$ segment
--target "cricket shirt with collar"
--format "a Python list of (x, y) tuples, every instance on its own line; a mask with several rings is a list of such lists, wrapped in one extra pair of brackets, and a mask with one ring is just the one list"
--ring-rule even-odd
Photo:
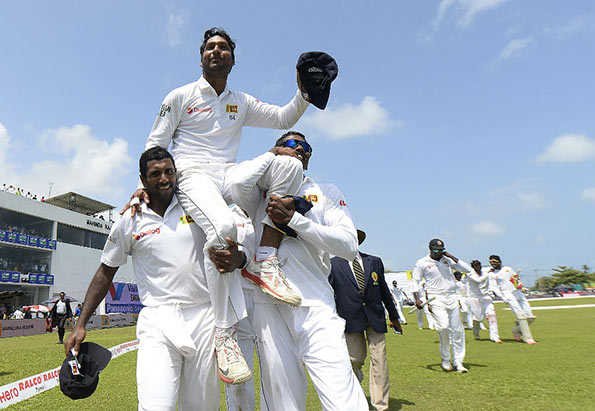
[(456, 283), (453, 273), (453, 269), (466, 273), (471, 272), (471, 267), (460, 258), (457, 263), (443, 255), (438, 262), (427, 255), (416, 262), (412, 275), (414, 281), (413, 286), (413, 291), (418, 292), (420, 280), (425, 279), (425, 288), (429, 296), (434, 295), (456, 294), (457, 290)]
[(158, 306), (162, 304), (203, 304), (211, 301), (203, 268), (203, 245), (206, 241), (204, 233), (184, 211), (175, 195), (162, 217), (149, 208), (145, 204), (141, 204), (141, 214), (131, 218), (129, 209), (113, 226), (102, 254), (101, 263), (111, 267), (118, 267), (126, 263), (128, 254), (132, 255), (132, 261), (142, 304), (146, 306)]
[(178, 170), (183, 170), (203, 164), (218, 163), (235, 163), (240, 141), (242, 127), (247, 126), (282, 129), (287, 129), (294, 125), (308, 107), (308, 103), (298, 90), (292, 100), (286, 105), (282, 107), (265, 103), (248, 94), (230, 90), (227, 86), (219, 96), (205, 78), (201, 76), (197, 81), (173, 90), (164, 99), (147, 141), (145, 149), (155, 146), (166, 148), (172, 143), (171, 152), (176, 162)]

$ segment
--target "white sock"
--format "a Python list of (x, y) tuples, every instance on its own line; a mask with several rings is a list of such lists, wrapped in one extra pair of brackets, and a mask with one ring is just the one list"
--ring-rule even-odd
[(276, 257), (277, 255), (277, 248), (273, 247), (265, 246), (258, 246), (257, 250), (255, 254), (255, 260), (258, 262), (263, 261), (272, 257)]

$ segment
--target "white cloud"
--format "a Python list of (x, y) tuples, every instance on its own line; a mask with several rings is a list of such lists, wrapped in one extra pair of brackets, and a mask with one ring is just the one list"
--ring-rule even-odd
[(505, 228), (491, 221), (487, 220), (483, 220), (471, 226), (470, 229), (471, 234), (482, 237), (492, 237), (501, 236), (505, 234), (506, 232)]
[(366, 96), (359, 105), (355, 105), (347, 103), (337, 108), (332, 108), (328, 107), (323, 111), (317, 111), (312, 114), (303, 117), (299, 124), (302, 125), (332, 139), (341, 139), (366, 135), (379, 135), (384, 134), (398, 127), (402, 126), (402, 122), (394, 121), (390, 119), (390, 114), (387, 109), (381, 106), (376, 97)]
[(509, 42), (505, 46), (500, 52), (498, 56), (498, 60), (502, 60), (521, 56), (523, 50), (527, 48), (533, 41), (533, 37), (531, 35), (530, 37), (520, 38), (514, 39)]
[(496, 7), (506, 2), (508, 0), (442, 0), (438, 7), (437, 15), (434, 21), (434, 28), (437, 28), (444, 19), (446, 15), (450, 10), (454, 9), (457, 16), (457, 20), (456, 24), (458, 28), (464, 29), (471, 25), (475, 20), (478, 15)]
[(487, 204), (489, 204), (490, 212), (499, 215), (545, 209), (551, 206), (550, 201), (541, 193), (533, 180), (529, 179), (523, 179), (514, 182), (506, 186), (497, 187), (489, 191)]
[(533, 241), (533, 245), (536, 246), (543, 246), (549, 243), (549, 240), (547, 236), (545, 235), (538, 235)]
[(94, 137), (91, 133), (90, 127), (85, 125), (76, 125), (72, 127), (62, 127), (43, 131), (38, 141), (38, 148), (45, 152), (48, 159), (24, 165), (11, 164), (6, 144), (9, 140), (5, 127), (0, 124), (0, 160), (4, 160), (3, 182), (19, 186), (39, 196), (48, 194), (48, 182), (53, 182), (52, 195), (73, 191), (109, 201), (119, 199), (124, 193), (123, 181), (132, 179), (135, 173), (134, 163), (128, 153), (128, 144), (124, 139), (116, 138), (111, 142)]
[(559, 40), (561, 40), (579, 33), (584, 32), (593, 31), (595, 20), (595, 13), (588, 13), (574, 17), (570, 20), (556, 26), (548, 27), (543, 30), (543, 34), (546, 35), (551, 36)]
[(46, 150), (52, 153), (52, 160), (47, 160), (33, 164), (31, 171), (35, 176), (43, 175), (55, 183), (58, 191), (75, 191), (103, 197), (122, 193), (123, 189), (120, 183), (121, 176), (133, 172), (134, 163), (128, 153), (128, 143), (120, 138), (115, 138), (112, 143), (94, 137), (91, 133), (90, 127), (86, 125), (76, 125), (72, 127), (63, 127), (45, 130), (41, 135), (40, 142)]
[(581, 192), (580, 197), (581, 200), (593, 203), (595, 203), (595, 187), (588, 187), (590, 188), (586, 188)]
[(521, 192), (517, 192), (516, 197), (520, 200), (521, 209), (526, 210), (533, 210), (546, 208), (548, 206), (548, 202), (542, 194), (537, 192), (531, 192), (527, 193)]
[(168, 43), (171, 47), (175, 47), (180, 45), (182, 36), (181, 37), (181, 32), (187, 20), (186, 14), (175, 14), (170, 12), (168, 17), (168, 21), (166, 27), (166, 31)]
[(538, 155), (535, 161), (539, 163), (577, 163), (590, 160), (595, 160), (595, 140), (589, 139), (586, 135), (580, 134), (565, 134), (557, 137), (554, 140), (542, 153)]
[(6, 164), (7, 154), (7, 152), (10, 146), (10, 141), (11, 139), (5, 126), (1, 123), (0, 124), (0, 164)]

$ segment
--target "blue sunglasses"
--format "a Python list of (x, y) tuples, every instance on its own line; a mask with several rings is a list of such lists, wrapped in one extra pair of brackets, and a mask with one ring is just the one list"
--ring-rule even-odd
[(281, 142), (282, 146), (286, 147), (295, 148), (299, 145), (307, 152), (310, 153), (312, 152), (312, 148), (307, 142), (299, 140), (293, 139), (288, 139), (282, 143)]

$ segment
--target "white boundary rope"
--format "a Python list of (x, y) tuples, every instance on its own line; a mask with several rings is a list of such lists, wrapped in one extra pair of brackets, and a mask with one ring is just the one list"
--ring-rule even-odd
[[(0, 410), (9, 406), (25, 400), (45, 391), (49, 390), (59, 385), (59, 376), (61, 365), (59, 367), (40, 373), (0, 387)], [(138, 339), (132, 341), (126, 342), (110, 348), (113, 359), (121, 355), (138, 349)]]

